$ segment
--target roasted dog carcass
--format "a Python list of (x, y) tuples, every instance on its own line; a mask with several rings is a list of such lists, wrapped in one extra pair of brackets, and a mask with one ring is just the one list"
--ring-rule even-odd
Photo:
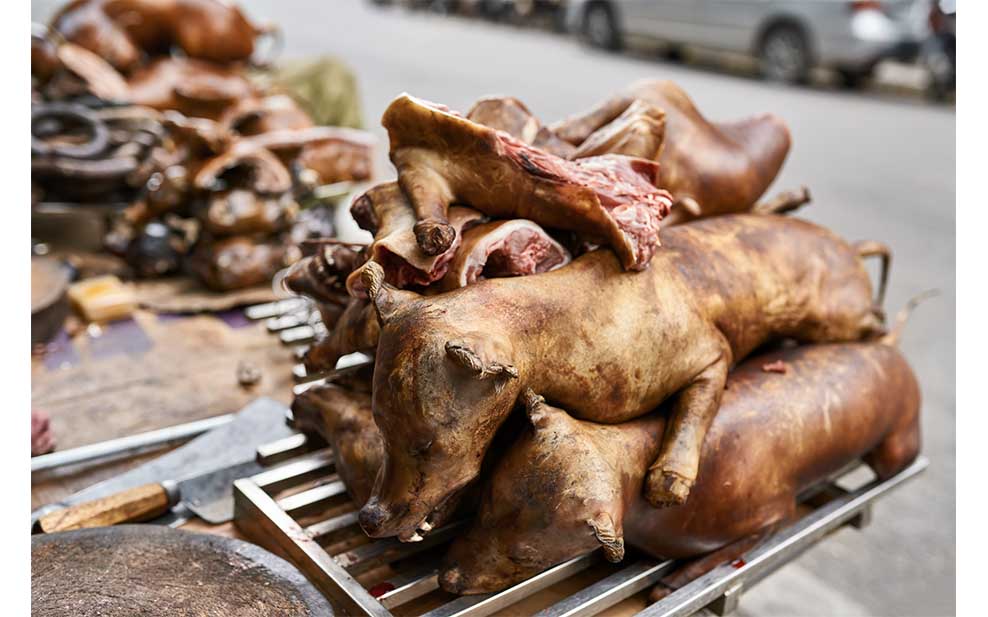
[[(706, 216), (749, 211), (776, 177), (788, 152), (791, 140), (786, 124), (773, 114), (765, 114), (729, 123), (711, 123), (700, 114), (687, 94), (672, 81), (644, 80), (631, 85), (625, 92), (611, 98), (587, 113), (564, 120), (550, 127), (554, 134), (577, 147), (576, 157), (596, 153), (602, 145), (612, 144), (616, 136), (627, 135), (634, 125), (657, 110), (664, 116), (664, 137), (657, 158), (660, 168), (660, 185), (672, 194), (675, 204), (666, 225)], [(634, 154), (644, 157), (645, 151), (629, 150)]]
[(412, 537), (434, 509), (474, 479), (491, 438), (527, 386), (581, 418), (611, 424), (639, 417), (675, 394), (663, 446), (646, 481), (646, 497), (657, 506), (684, 502), (697, 476), (703, 438), (717, 410), (729, 367), (772, 338), (790, 337), (803, 342), (854, 341), (883, 330), (872, 305), (871, 285), (856, 249), (823, 228), (801, 221), (777, 216), (735, 215), (708, 219), (667, 229), (665, 244), (646, 273), (626, 274), (612, 251), (596, 250), (553, 272), (532, 276), (486, 280), (449, 293), (426, 297), (385, 284), (382, 270), (373, 263), (365, 270), (365, 282), (382, 324), (374, 377), (374, 414), (385, 440), (386, 462), (374, 494), (360, 514), (361, 525), (372, 536)]
[(173, 46), (180, 48), (186, 56), (218, 62), (247, 61), (253, 53), (256, 37), (267, 30), (252, 25), (235, 5), (221, 0), (73, 0), (56, 13), (51, 22), (51, 27), (67, 40), (88, 49), (106, 60), (118, 70), (129, 71), (137, 67), (147, 55), (167, 54)]
[[(667, 416), (661, 412), (618, 425), (605, 425), (577, 420), (530, 392), (525, 398), (531, 424), (496, 466), (483, 491), (482, 502), (472, 529), (454, 541), (439, 575), (442, 588), (455, 593), (479, 593), (500, 590), (552, 566), (601, 546), (608, 561), (621, 561), (625, 542), (659, 558), (683, 558), (707, 553), (791, 520), (796, 513), (797, 495), (860, 457), (884, 480), (907, 466), (919, 453), (919, 388), (910, 367), (894, 346), (884, 343), (810, 345), (751, 358), (730, 374), (719, 412), (706, 436), (698, 480), (686, 505), (656, 510), (641, 497), (641, 488), (651, 462), (660, 449)], [(771, 366), (784, 366), (784, 372), (766, 372)]]
[(354, 502), (359, 506), (367, 501), (383, 459), (383, 444), (372, 416), (371, 407), (370, 383), (368, 378), (362, 387), (347, 388), (334, 384), (328, 384), (312, 387), (296, 397), (292, 405), (294, 426), (301, 430), (321, 435), (333, 450), (335, 469)]
[(657, 247), (659, 222), (669, 213), (671, 195), (655, 186), (657, 166), (649, 160), (612, 155), (570, 161), (538, 150), (506, 134), (468, 120), (442, 107), (402, 94), (387, 108), (381, 120), (389, 135), (391, 159), (398, 172), (398, 183), (415, 209), (418, 221), (414, 229), (418, 245), (428, 256), (447, 252), (457, 235), (448, 219), (448, 208), (454, 202), (464, 203), (490, 216), (505, 218), (526, 218), (547, 227), (576, 231), (602, 240), (612, 247), (626, 269), (643, 270)]

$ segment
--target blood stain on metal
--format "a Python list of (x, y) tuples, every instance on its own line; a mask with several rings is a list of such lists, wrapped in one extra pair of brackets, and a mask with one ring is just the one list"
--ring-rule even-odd
[(394, 585), (389, 582), (385, 581), (374, 586), (369, 589), (369, 593), (376, 598), (381, 596), (388, 592), (392, 591), (395, 588)]
[(732, 567), (736, 569), (740, 569), (746, 565), (746, 561), (744, 559), (740, 558), (732, 562)]

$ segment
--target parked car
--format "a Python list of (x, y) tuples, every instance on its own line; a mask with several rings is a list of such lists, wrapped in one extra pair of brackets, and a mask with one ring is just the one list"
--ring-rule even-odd
[(929, 30), (927, 18), (930, 0), (569, 0), (566, 18), (567, 28), (580, 34), (593, 45), (613, 49), (643, 41), (661, 41), (674, 47), (690, 45), (724, 51), (748, 53), (758, 59), (761, 72), (769, 79), (790, 82), (805, 82), (813, 66), (821, 66), (836, 69), (848, 85), (856, 85), (871, 73), (878, 62), (886, 58), (913, 59)]

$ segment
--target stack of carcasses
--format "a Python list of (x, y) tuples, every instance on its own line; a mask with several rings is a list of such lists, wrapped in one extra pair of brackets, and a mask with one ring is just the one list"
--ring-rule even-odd
[(32, 36), (32, 175), (35, 201), (131, 204), (114, 223), (106, 239), (107, 248), (125, 258), (138, 276), (160, 276), (187, 269), (213, 290), (236, 289), (270, 281), (272, 274), (299, 259), (298, 241), (333, 234), (332, 213), (323, 207), (300, 211), (299, 202), (313, 201), (318, 186), (369, 179), (372, 174), (372, 137), (352, 128), (316, 126), (309, 112), (288, 94), (249, 77), (256, 65), (255, 41), (273, 30), (252, 25), (237, 7), (218, 0), (128, 1), (83, 0), (69, 3), (54, 16), (46, 32)]
[[(468, 530), (453, 541), (438, 576), (444, 590), (464, 594), (496, 591), (597, 547), (612, 561), (623, 559), (625, 542), (663, 559), (710, 556), (662, 582), (653, 598), (736, 556), (796, 515), (797, 495), (860, 457), (882, 478), (898, 472), (914, 459), (919, 449), (919, 391), (914, 375), (895, 346), (903, 320), (888, 331), (882, 308), (890, 251), (877, 241), (849, 243), (822, 227), (783, 215), (809, 200), (805, 188), (758, 202), (783, 165), (790, 143), (786, 124), (770, 114), (728, 123), (708, 123), (681, 89), (669, 82), (644, 81), (582, 115), (545, 127), (515, 98), (482, 99), (465, 115), (403, 94), (383, 113), (398, 181), (376, 186), (352, 202), (351, 213), (375, 240), (361, 247), (330, 241), (291, 268), (286, 284), (320, 304), (329, 334), (306, 352), (307, 369), (334, 376), (297, 397), (292, 410), (298, 427), (319, 433), (333, 446), (337, 470), (359, 508), (359, 524), (367, 535), (415, 542), (453, 518), (473, 518)], [(358, 351), (373, 357), (373, 366), (329, 373), (342, 355)], [(881, 283), (876, 294), (861, 260), (882, 257)]]

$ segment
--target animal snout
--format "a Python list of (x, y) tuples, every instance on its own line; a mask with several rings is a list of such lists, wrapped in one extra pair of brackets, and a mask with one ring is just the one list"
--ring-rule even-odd
[(382, 527), (390, 519), (390, 512), (375, 500), (373, 499), (365, 504), (358, 514), (358, 523), (367, 535), (373, 537), (377, 537), (380, 532)]
[(440, 573), (439, 582), (441, 588), (448, 592), (456, 594), (461, 594), (464, 587), (464, 581), (458, 566), (454, 566), (446, 569)]

